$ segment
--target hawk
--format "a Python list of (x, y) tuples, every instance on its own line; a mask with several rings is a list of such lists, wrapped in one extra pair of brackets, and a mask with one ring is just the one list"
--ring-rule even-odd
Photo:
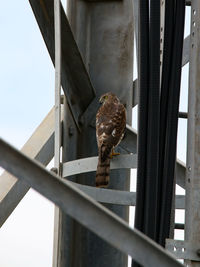
[(119, 155), (119, 153), (114, 153), (114, 148), (119, 144), (123, 137), (125, 129), (126, 123), (126, 111), (124, 106), (117, 97), (117, 96), (110, 92), (101, 96), (99, 102), (103, 104), (99, 109), (96, 115), (96, 133), (98, 149), (98, 156), (99, 154), (96, 176), (96, 187), (106, 187), (109, 182), (110, 160), (113, 155)]

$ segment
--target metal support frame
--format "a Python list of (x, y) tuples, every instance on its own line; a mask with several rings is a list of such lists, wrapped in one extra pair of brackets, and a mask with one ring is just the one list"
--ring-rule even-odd
[[(54, 107), (49, 113), (27, 142), (22, 149), (22, 151), (31, 157), (36, 159), (42, 163), (42, 164), (47, 165), (53, 157), (54, 153)], [(0, 177), (0, 227), (4, 223), (21, 200), (28, 191), (30, 187), (26, 185), (22, 182), (13, 177), (9, 173), (4, 172)], [(86, 159), (81, 159), (81, 160), (69, 162), (63, 164), (63, 175), (67, 174), (72, 174), (72, 172), (68, 170), (66, 170), (66, 166), (72, 166), (74, 163), (77, 168), (75, 172), (83, 172), (84, 170), (88, 170), (88, 168), (85, 164)], [(178, 161), (176, 171), (177, 183), (184, 188), (185, 186), (185, 167), (182, 162)], [(111, 169), (113, 167), (115, 168), (119, 164), (124, 167), (124, 163), (122, 159), (128, 157), (130, 162), (128, 167), (133, 168), (136, 163), (135, 155), (121, 155), (118, 159), (118, 156), (111, 165)], [(120, 198), (118, 196), (114, 197), (115, 193), (111, 194), (109, 190), (108, 192), (104, 190), (92, 194), (101, 194), (101, 199), (104, 199), (104, 192), (105, 194), (105, 201), (107, 198), (106, 194), (110, 195), (109, 202), (103, 201), (106, 203), (119, 204), (119, 202), (115, 200)], [(132, 199), (131, 201), (131, 195), (129, 197), (130, 192), (123, 192), (123, 198), (121, 199), (121, 195), (119, 195), (121, 200), (121, 205), (134, 205), (135, 194)], [(184, 202), (177, 199), (177, 203), (176, 208), (184, 208)], [(96, 159), (92, 159), (92, 167), (91, 171), (95, 169)], [(130, 128), (132, 127), (126, 126), (134, 133), (133, 138), (134, 139), (136, 144), (136, 133)], [(90, 194), (89, 189), (87, 189), (88, 194)], [(116, 165), (115, 162), (119, 162)], [(97, 198), (98, 201), (102, 201)], [(130, 139), (132, 137), (130, 134)], [(118, 191), (115, 192), (118, 194)]]
[[(54, 167), (56, 171), (56, 172), (60, 177), (61, 171), (60, 161), (61, 139), (61, 61), (62, 57), (61, 50), (62, 52), (61, 37), (61, 14), (60, 7), (61, 5), (60, 0), (54, 0), (54, 19), (55, 41), (55, 133), (54, 152), (55, 150), (54, 157)], [(55, 205), (54, 214), (54, 233), (53, 252), (54, 250), (53, 257), (53, 264), (51, 264), (55, 267), (57, 266), (58, 250), (59, 236), (60, 238), (59, 231), (59, 225), (58, 221), (60, 217), (60, 212), (59, 208)]]
[[(89, 76), (87, 72), (78, 48), (73, 36), (69, 23), (62, 5), (61, 6), (61, 27), (62, 59), (62, 63), (61, 67), (62, 71), (62, 87), (64, 92), (67, 97), (68, 101), (72, 114), (77, 126), (80, 127), (79, 122), (79, 118), (88, 106), (95, 96), (95, 92), (90, 80)], [(55, 62), (55, 54), (54, 31), (54, 0), (45, 0), (41, 1), (29, 0), (31, 6), (35, 16), (43, 37), (51, 58), (53, 63)], [(77, 101), (75, 100), (80, 99)]]
[[(188, 135), (187, 152), (186, 185), (186, 204), (185, 227), (185, 238), (186, 242), (193, 244), (200, 243), (200, 176), (200, 148), (199, 150), (200, 142), (200, 58), (199, 54), (200, 48), (200, 0), (191, 0), (191, 29), (190, 52), (190, 58), (189, 81), (189, 86), (188, 115)], [(192, 258), (185, 262), (190, 266), (200, 266), (200, 258), (194, 262)], [(196, 249), (200, 249), (199, 245)]]
[(168, 239), (166, 241), (166, 249), (170, 252), (178, 259), (190, 260), (195, 261), (196, 266), (200, 260), (200, 253), (199, 249), (200, 247), (200, 243), (192, 243), (180, 240), (176, 240)]
[[(75, 186), (93, 198), (97, 201), (103, 203), (119, 205), (135, 206), (136, 202), (136, 192), (132, 192), (124, 191), (109, 189), (96, 188), (89, 186), (82, 185), (77, 183), (73, 183)], [(176, 209), (184, 209), (185, 207), (185, 196), (181, 195), (176, 195), (175, 203), (176, 207)]]
[[(133, 73), (132, 68), (133, 41), (132, 37), (133, 33), (132, 0), (127, 0), (115, 2), (110, 2), (106, 1), (99, 3), (91, 3), (79, 0), (68, 1), (68, 16), (71, 27), (90, 77), (96, 90), (96, 97), (87, 108), (81, 118), (81, 133), (77, 132), (70, 118), (71, 115), (69, 111), (66, 102), (65, 109), (65, 114), (64, 133), (65, 138), (63, 148), (63, 162), (74, 160), (78, 158), (91, 157), (97, 155), (96, 135), (94, 129), (90, 126), (95, 119), (96, 111), (99, 108), (98, 101), (99, 96), (106, 92), (111, 91), (117, 94), (123, 103), (126, 104), (128, 121), (131, 122), (132, 77)], [(62, 235), (59, 266), (80, 266), (80, 261), (82, 265), (89, 267), (102, 266), (126, 266), (127, 262), (127, 256), (108, 245), (78, 223), (67, 216), (63, 213), (61, 227)], [(124, 190), (128, 190), (129, 186), (129, 169), (111, 171), (110, 188)], [(95, 177), (86, 173), (72, 177), (73, 181), (89, 185), (94, 185)], [(122, 217), (128, 219), (128, 208), (117, 205), (109, 205), (110, 208)], [(119, 148), (119, 152), (126, 153), (123, 149)], [(76, 97), (76, 101), (79, 101), (80, 97)]]
[(54, 157), (54, 165), (57, 170), (58, 176), (60, 173), (60, 157), (61, 137), (61, 28), (60, 7), (60, 0), (54, 0), (54, 14), (55, 34), (55, 143), (54, 152), (55, 150)]
[[(94, 171), (96, 171), (98, 161), (98, 157), (89, 157), (91, 158), (86, 158), (67, 162), (63, 163), (62, 176), (64, 177), (72, 175), (84, 173)], [(132, 154), (125, 154), (117, 157), (113, 157), (110, 168), (113, 169), (127, 169), (136, 168), (137, 160), (137, 156)]]
[[(89, 78), (81, 58), (79, 51), (77, 51), (77, 46), (72, 35), (71, 30), (69, 30), (68, 20), (66, 19), (66, 15), (61, 7), (61, 23), (62, 39), (62, 43), (65, 44), (67, 40), (70, 40), (70, 47), (63, 45), (62, 50), (63, 57), (62, 70), (62, 76), (67, 77), (68, 74), (71, 78), (70, 79), (76, 80), (81, 86), (79, 94), (80, 98), (85, 100), (90, 98), (85, 93), (94, 91), (91, 86), (90, 81), (85, 78), (83, 80), (82, 75)], [(44, 39), (53, 62), (54, 62), (54, 36), (54, 28), (52, 28), (53, 20), (52, 9), (53, 1), (51, 0), (47, 5), (45, 1), (43, 6), (41, 3), (29, 0), (31, 5), (42, 33)], [(127, 135), (123, 142), (123, 148), (129, 152), (136, 153), (136, 132), (129, 128), (126, 135)], [(183, 50), (188, 51), (189, 39), (189, 35), (185, 40)], [(62, 80), (62, 85), (65, 92), (67, 89), (72, 90), (66, 86), (69, 85)], [(67, 73), (67, 69), (65, 66), (69, 64), (71, 70), (71, 74)], [(74, 69), (79, 70), (79, 75), (81, 72), (81, 75), (75, 76)], [(71, 65), (72, 59), (71, 61), (72, 56), (74, 60), (74, 64), (78, 64), (73, 68)], [(97, 106), (97, 100), (95, 100), (92, 109)], [(94, 114), (90, 117), (94, 118), (95, 111), (94, 110), (90, 113)], [(85, 102), (85, 106), (88, 110), (87, 104)], [(189, 60), (188, 56), (183, 56)], [(83, 85), (82, 81), (85, 81), (85, 84)], [(84, 92), (84, 97), (81, 96)], [(83, 51), (82, 52), (82, 56), (84, 56)], [(94, 99), (94, 97), (89, 99)], [(186, 55), (189, 54), (186, 52)], [(90, 103), (90, 100), (87, 101)], [(84, 48), (81, 49), (84, 50)], [(80, 116), (80, 114), (77, 115)]]
[[(64, 55), (62, 63), (58, 72), (63, 74), (62, 83), (65, 94), (69, 96), (69, 104), (72, 115), (79, 129), (80, 129), (80, 117), (87, 108), (89, 103), (94, 99), (95, 94), (85, 67), (75, 42), (63, 10), (61, 7), (62, 38), (62, 43), (66, 44), (62, 50)], [(6, 173), (4, 173), (0, 178), (0, 224), (1, 226), (29, 189), (29, 185), (21, 181)], [(53, 22), (55, 17), (52, 12), (53, 1), (47, 2), (48, 1), (39, 2), (30, 0), (30, 2), (41, 30), (53, 62), (54, 62), (54, 51), (59, 51), (59, 49), (54, 48), (54, 39), (53, 35), (54, 29)], [(39, 134), (41, 139), (36, 141), (38, 131), (32, 136), (22, 150), (26, 152), (46, 165), (49, 162), (53, 155), (53, 125), (52, 127), (45, 128), (45, 134)], [(75, 187), (79, 188), (83, 191), (92, 196), (97, 200), (103, 203), (109, 203), (121, 205), (134, 205), (135, 197), (135, 192), (126, 192), (114, 190), (108, 190), (92, 188), (84, 185), (74, 184)], [(127, 151), (132, 152), (136, 150), (136, 135), (133, 129), (129, 125), (128, 128), (126, 137), (122, 143), (122, 147)], [(189, 60), (188, 53), (190, 42), (189, 37), (187, 37), (184, 42), (183, 57), (182, 65), (186, 64)], [(178, 163), (178, 171), (179, 175), (177, 180), (180, 185), (184, 187), (184, 180), (185, 168)], [(75, 91), (77, 96), (79, 96), (84, 93), (84, 103), (76, 103), (73, 96)], [(183, 197), (177, 197), (176, 202), (176, 208), (183, 208), (184, 206)], [(90, 116), (94, 117), (95, 110), (94, 105), (96, 99), (93, 103), (93, 107), (86, 112), (87, 116), (91, 112)], [(152, 265), (158, 264), (157, 260), (160, 261), (160, 259), (152, 259)], [(106, 240), (115, 245), (116, 240), (109, 240), (105, 237)], [(117, 244), (123, 252), (124, 251), (123, 244)], [(150, 263), (148, 258), (148, 265), (146, 256), (144, 260), (147, 267)], [(14, 171), (11, 165), (7, 166), (9, 170)], [(135, 155), (131, 155), (127, 157), (132, 160)], [(135, 256), (135, 250), (131, 253), (128, 253)], [(30, 178), (23, 175), (24, 179), (28, 179)], [(192, 42), (192, 49), (196, 45)], [(43, 187), (43, 183), (41, 186), (44, 190), (46, 196), (46, 191)], [(194, 29), (197, 28), (195, 20)], [(3, 158), (3, 164), (7, 164)], [(71, 59), (73, 58), (74, 63), (73, 65)], [(59, 197), (55, 200), (60, 201)], [(194, 7), (197, 1), (194, 1)], [(2, 156), (2, 151), (1, 150), (0, 157)], [(139, 262), (142, 263), (142, 257)], [(165, 260), (167, 264), (169, 259)], [(46, 123), (45, 127), (50, 124)], [(36, 149), (32, 149), (32, 144), (33, 146)], [(136, 256), (140, 257), (141, 253)], [(163, 266), (172, 266), (170, 265), (162, 265)], [(61, 84), (59, 80), (57, 84)], [(81, 89), (85, 87), (85, 91)], [(31, 147), (32, 151), (28, 151)], [(65, 164), (73, 164), (72, 162)], [(150, 255), (149, 252), (145, 256)], [(67, 88), (70, 91), (67, 93)], [(55, 37), (55, 44), (57, 43)], [(87, 67), (89, 67), (88, 63), (87, 61)], [(77, 72), (73, 70), (80, 70)], [(189, 259), (195, 260), (190, 257)], [(189, 167), (189, 173), (191, 171)], [(56, 145), (57, 147), (61, 145)], [(196, 266), (200, 265), (192, 265)]]
[(130, 228), (126, 222), (110, 211), (86, 195), (74, 186), (69, 181), (64, 181), (54, 174), (48, 171), (40, 164), (29, 158), (0, 139), (0, 166), (1, 166), (12, 174), (21, 179), (61, 208), (65, 212), (98, 235), (112, 245), (131, 256), (137, 261), (145, 266), (157, 266), (170, 267), (182, 266), (182, 264), (178, 262), (166, 251), (151, 240), (138, 231)]

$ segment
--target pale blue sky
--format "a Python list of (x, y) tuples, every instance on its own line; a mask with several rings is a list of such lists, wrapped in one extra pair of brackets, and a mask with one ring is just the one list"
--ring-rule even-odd
[[(1, 38), (0, 47), (0, 79), (1, 83), (0, 88), (0, 136), (20, 149), (54, 104), (54, 69), (34, 16), (28, 1), (25, 0), (15, 1), (8, 0), (1, 3), (0, 16), (0, 34)], [(47, 267), (51, 266), (52, 254), (53, 220), (53, 204), (41, 197), (32, 190), (31, 190), (22, 201), (0, 230), (0, 266), (5, 267)], [(178, 157), (185, 161), (186, 125), (186, 120), (179, 120)], [(180, 109), (182, 111), (187, 111), (187, 92), (188, 84), (187, 75), (188, 67), (184, 67), (183, 72)], [(187, 8), (187, 16), (186, 31), (185, 35), (189, 34), (190, 8)]]
[(24, 142), (24, 134), (27, 139), (53, 105), (54, 99), (54, 69), (45, 45), (28, 1), (21, 0), (19, 1), (3, 1), (1, 5), (0, 16), (0, 33), (1, 37), (0, 48), (0, 78), (1, 82), (0, 91), (0, 134), (8, 140), (20, 147)]
[[(28, 1), (24, 0), (18, 1), (2, 1), (0, 12), (0, 34), (1, 38), (0, 47), (0, 79), (1, 83), (0, 90), (0, 136), (4, 138), (15, 146), (19, 148), (24, 144), (52, 107), (54, 103), (54, 69), (34, 16)], [(53, 204), (48, 201), (32, 190), (31, 189), (0, 230), (0, 266), (5, 267), (47, 267), (51, 266), (52, 258), (52, 252), (54, 208)]]

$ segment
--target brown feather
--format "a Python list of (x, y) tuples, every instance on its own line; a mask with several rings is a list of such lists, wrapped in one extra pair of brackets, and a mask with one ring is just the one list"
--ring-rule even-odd
[(124, 107), (119, 100), (115, 95), (111, 93), (107, 93), (101, 97), (103, 104), (98, 111), (96, 117), (96, 129), (97, 141), (99, 153), (99, 159), (97, 168), (96, 179), (96, 186), (101, 187), (106, 187), (109, 181), (110, 161), (110, 155), (113, 148), (117, 146), (120, 142), (123, 136), (126, 124), (126, 112)]
[(98, 166), (97, 165), (96, 180), (96, 187), (107, 187), (109, 183), (109, 179), (110, 165), (110, 158), (106, 158), (106, 160), (105, 161), (101, 161), (101, 157), (99, 157)]

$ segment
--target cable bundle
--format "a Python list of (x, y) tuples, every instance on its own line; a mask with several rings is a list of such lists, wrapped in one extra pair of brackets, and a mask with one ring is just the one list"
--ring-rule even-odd
[[(137, 176), (137, 192), (135, 222), (135, 227), (163, 246), (165, 245), (165, 240), (169, 235), (173, 193), (174, 179), (174, 174), (176, 155), (176, 147), (178, 116), (182, 55), (184, 24), (185, 8), (185, 4), (183, 0), (165, 0), (165, 27), (164, 42), (163, 63), (161, 87), (160, 86), (160, 0), (141, 0), (139, 4), (139, 75), (138, 79), (139, 91), (138, 157)], [(133, 266), (138, 266), (134, 262)]]

